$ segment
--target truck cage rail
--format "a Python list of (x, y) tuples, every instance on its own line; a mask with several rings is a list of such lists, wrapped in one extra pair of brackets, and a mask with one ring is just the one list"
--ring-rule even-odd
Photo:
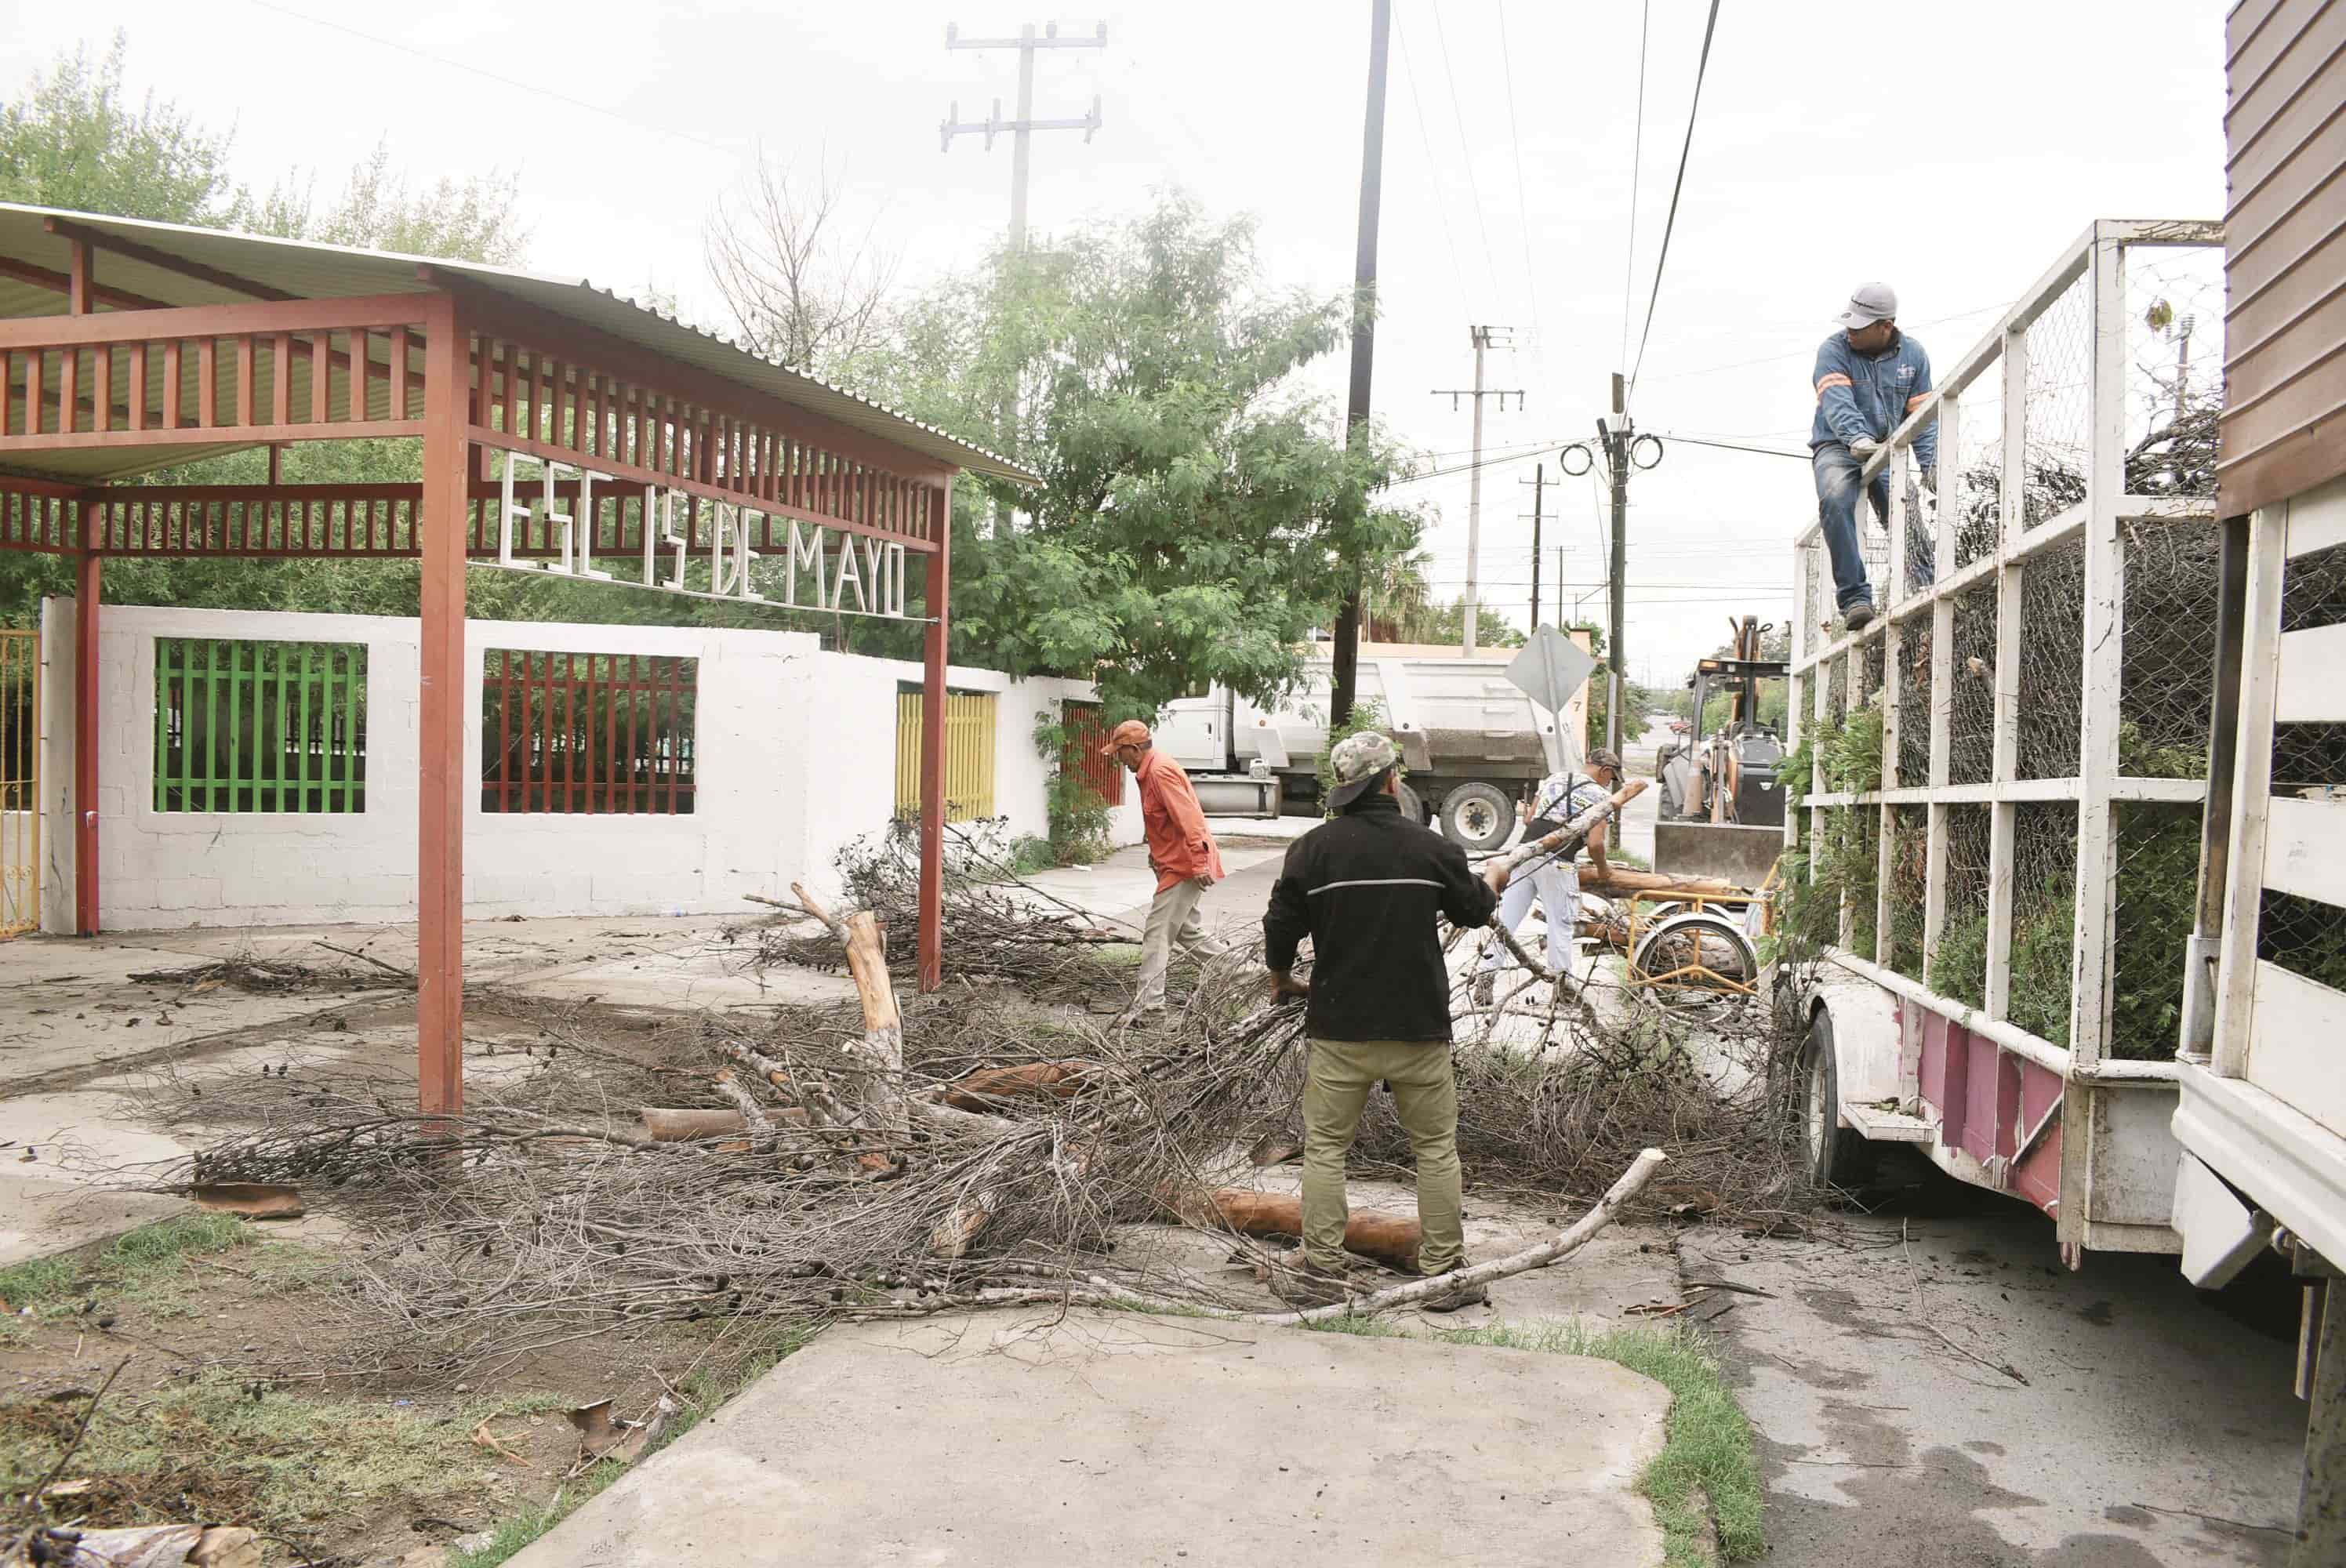
[[(1796, 537), (1788, 743), (1810, 756), (1805, 796), (1785, 820), (1788, 870), (1811, 899), (1799, 921), (1829, 962), (1891, 994), (1900, 1102), (1933, 1125), (1933, 1157), (1958, 1176), (2028, 1197), (2055, 1217), (2064, 1246), (2168, 1248), (2170, 1174), (2153, 1170), (2172, 1097), (2207, 785), (2219, 537), (2215, 516), (2214, 426), (2221, 401), (2222, 226), (2214, 221), (2102, 220), (2093, 223), (1914, 407), (1862, 469), (1865, 485), (1887, 476), (1891, 514), (1885, 537), (1864, 511), (1860, 530), (1881, 613), (1861, 634), (1834, 636), (1834, 585), (1820, 522)], [(1925, 473), (1914, 446), (1936, 423), (1936, 461)]]

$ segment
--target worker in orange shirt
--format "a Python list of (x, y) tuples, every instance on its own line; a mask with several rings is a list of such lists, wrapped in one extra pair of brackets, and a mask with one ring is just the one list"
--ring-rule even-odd
[(1165, 976), (1175, 941), (1202, 958), (1219, 956), (1227, 948), (1209, 935), (1197, 910), (1203, 892), (1224, 875), (1217, 846), (1188, 778), (1177, 759), (1154, 750), (1149, 728), (1136, 719), (1118, 724), (1100, 750), (1133, 773), (1139, 793), (1150, 867), (1158, 876), (1145, 929), (1143, 951), (1134, 997), (1118, 1022), (1127, 1023), (1164, 1010)]

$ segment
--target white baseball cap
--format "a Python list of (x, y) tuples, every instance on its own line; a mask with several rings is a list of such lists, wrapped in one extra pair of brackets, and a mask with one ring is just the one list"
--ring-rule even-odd
[(1898, 311), (1895, 292), (1886, 283), (1873, 281), (1861, 284), (1852, 291), (1848, 307), (1836, 320), (1842, 328), (1854, 331), (1862, 329), (1882, 321), (1893, 319)]

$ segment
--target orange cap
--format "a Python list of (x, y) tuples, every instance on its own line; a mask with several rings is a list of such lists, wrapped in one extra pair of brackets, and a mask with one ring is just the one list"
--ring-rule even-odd
[(1110, 756), (1119, 748), (1127, 745), (1149, 746), (1151, 742), (1151, 733), (1148, 726), (1137, 719), (1128, 719), (1117, 726), (1100, 749), (1099, 755)]

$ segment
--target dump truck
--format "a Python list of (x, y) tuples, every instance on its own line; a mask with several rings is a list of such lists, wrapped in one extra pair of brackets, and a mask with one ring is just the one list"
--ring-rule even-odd
[[(1374, 706), (1396, 741), (1405, 765), (1402, 808), (1474, 852), (1497, 850), (1518, 825), (1515, 807), (1547, 773), (1579, 763), (1586, 718), (1586, 688), (1560, 717), (1536, 706), (1507, 677), (1515, 649), (1496, 657), (1466, 659), (1455, 647), (1366, 643), (1359, 647), (1357, 702)], [(1157, 742), (1183, 764), (1208, 811), (1270, 817), (1319, 810), (1318, 759), (1326, 743), (1333, 663), (1321, 644), (1294, 691), (1273, 706), (1260, 706), (1221, 687), (1168, 704), (1156, 725)]]

